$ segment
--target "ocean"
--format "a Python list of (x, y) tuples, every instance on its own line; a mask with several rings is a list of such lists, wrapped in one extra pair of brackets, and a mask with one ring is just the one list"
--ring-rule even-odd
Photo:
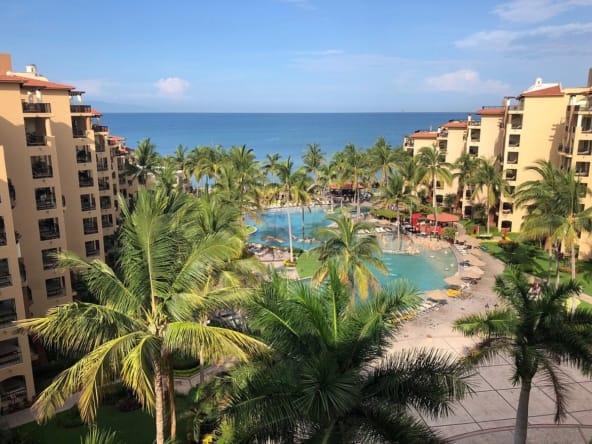
[(142, 138), (150, 137), (161, 155), (171, 154), (178, 145), (183, 145), (191, 149), (197, 146), (210, 145), (221, 145), (226, 148), (245, 145), (253, 149), (258, 159), (264, 159), (267, 154), (280, 153), (283, 159), (291, 156), (295, 163), (299, 162), (308, 143), (318, 143), (329, 159), (331, 154), (342, 149), (348, 142), (363, 148), (370, 148), (381, 135), (393, 146), (400, 146), (405, 135), (420, 129), (434, 129), (452, 119), (466, 119), (466, 113), (461, 112), (439, 113), (400, 113), (125, 113), (107, 113), (102, 116), (101, 124), (109, 126), (111, 134), (126, 138), (128, 147), (134, 148)]

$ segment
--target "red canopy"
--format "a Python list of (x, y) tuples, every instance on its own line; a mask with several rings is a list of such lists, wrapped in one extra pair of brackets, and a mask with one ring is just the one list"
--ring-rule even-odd
[[(459, 221), (459, 217), (455, 215), (448, 213), (442, 212), (444, 213), (439, 213), (437, 218), (438, 222), (444, 223), (457, 222)], [(427, 219), (433, 222), (435, 218), (433, 214), (429, 214), (428, 216), (427, 214)]]

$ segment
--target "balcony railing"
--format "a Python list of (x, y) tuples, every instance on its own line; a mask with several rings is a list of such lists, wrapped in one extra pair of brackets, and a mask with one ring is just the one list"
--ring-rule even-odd
[(101, 163), (97, 164), (97, 171), (103, 172), (101, 171), (106, 171), (110, 168), (109, 167), (108, 163)]
[(94, 182), (93, 178), (85, 177), (79, 177), (79, 186), (82, 187), (89, 187), (94, 185)]
[(0, 274), (0, 287), (7, 287), (12, 285), (12, 281), (11, 274), (9, 273), (3, 272), (5, 273)]
[(85, 236), (86, 235), (99, 233), (98, 232), (98, 225), (96, 224), (85, 224), (83, 227)]
[(20, 350), (18, 348), (11, 350), (0, 350), (0, 367), (3, 367), (15, 364), (16, 363), (21, 363), (22, 357)]
[(96, 125), (96, 124), (92, 126), (92, 127), (95, 132), (105, 132), (105, 133), (109, 132), (108, 126), (100, 125)]
[(58, 261), (56, 257), (50, 256), (43, 256), (42, 265), (43, 263), (43, 269), (46, 270), (52, 269), (56, 268)]
[(113, 221), (111, 220), (102, 220), (102, 227), (104, 228), (108, 228), (113, 227)]
[(97, 256), (100, 254), (100, 250), (98, 248), (94, 248), (87, 248), (86, 251), (86, 256), (89, 257)]
[(96, 202), (90, 202), (86, 201), (81, 203), (81, 207), (82, 211), (94, 211), (96, 208)]
[(48, 178), (53, 177), (53, 170), (52, 166), (47, 166), (45, 167), (37, 167), (33, 168), (32, 173), (33, 178)]
[(36, 206), (37, 210), (45, 210), (52, 209), (56, 208), (56, 203), (55, 196), (52, 197), (36, 199)]
[[(12, 300), (12, 304), (8, 304), (2, 303), (0, 306), (0, 327), (6, 326), (11, 324), (12, 322), (17, 320), (17, 315), (15, 306)], [(2, 302), (8, 302), (7, 300)]]
[(51, 113), (51, 105), (48, 103), (33, 103), (23, 102), (22, 104), (23, 112), (26, 113)]
[(91, 113), (91, 106), (89, 105), (70, 105), (70, 112), (73, 113)]
[(102, 143), (97, 143), (95, 146), (96, 153), (97, 152), (105, 152), (105, 145)]
[(100, 181), (98, 185), (99, 191), (106, 191), (110, 189), (109, 183), (101, 182)]
[(85, 138), (86, 136), (86, 130), (84, 129), (73, 128), (72, 133), (73, 131), (73, 137), (76, 138)]
[(575, 176), (586, 177), (589, 175), (589, 170), (576, 170), (574, 173)]
[(65, 295), (66, 293), (65, 286), (64, 288), (61, 284), (59, 285), (54, 284), (51, 284), (47, 285), (47, 296), (50, 297), (55, 297)]
[(47, 137), (43, 135), (33, 134), (27, 134), (26, 139), (28, 147), (29, 146), (42, 146), (47, 145)]
[(59, 228), (48, 228), (46, 229), (40, 229), (40, 239), (43, 240), (49, 240), (56, 239), (60, 238), (60, 235)]
[(103, 202), (103, 200), (100, 204), (101, 211), (102, 210), (106, 210), (112, 208), (111, 201), (107, 201)]
[(82, 152), (77, 152), (76, 156), (77, 160), (77, 163), (87, 163), (91, 162), (92, 156), (91, 158), (91, 153), (86, 151), (80, 151)]
[(7, 244), (7, 236), (5, 231), (0, 231), (0, 246), (6, 246)]

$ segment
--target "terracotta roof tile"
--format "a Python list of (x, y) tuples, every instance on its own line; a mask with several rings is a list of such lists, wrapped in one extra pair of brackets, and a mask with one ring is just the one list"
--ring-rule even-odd
[(483, 108), (479, 110), (475, 111), (476, 114), (484, 116), (503, 116), (506, 110), (502, 107), (496, 107), (494, 108)]
[(38, 79), (34, 79), (13, 75), (0, 75), (0, 82), (9, 83), (16, 83), (35, 88), (45, 89), (62, 90), (72, 90), (75, 88), (72, 86)]
[(91, 112), (93, 115), (94, 116), (101, 116), (102, 114), (99, 110), (92, 108), (91, 107)]
[(547, 88), (528, 91), (521, 93), (521, 97), (543, 97), (562, 96), (563, 93), (559, 84)]
[(407, 135), (406, 137), (414, 139), (436, 139), (437, 137), (437, 132), (433, 131), (417, 131), (417, 132)]
[(451, 121), (441, 125), (441, 127), (446, 128), (463, 128), (461, 129), (467, 128), (468, 125), (467, 121)]

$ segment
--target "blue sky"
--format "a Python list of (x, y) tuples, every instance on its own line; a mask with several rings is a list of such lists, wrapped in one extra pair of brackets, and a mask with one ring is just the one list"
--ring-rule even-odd
[(0, 52), (12, 53), (14, 71), (23, 70), (25, 64), (33, 63), (51, 80), (70, 83), (87, 92), (84, 102), (101, 104), (104, 110), (223, 112), (357, 112), (410, 111), (471, 111), (483, 105), (499, 105), (503, 96), (519, 93), (541, 76), (545, 82), (560, 82), (565, 86), (584, 86), (592, 63), (592, 0), (435, 1), (353, 0), (280, 0), (154, 1), (104, 0), (97, 2), (30, 0), (3, 0), (2, 5), (3, 26)]

